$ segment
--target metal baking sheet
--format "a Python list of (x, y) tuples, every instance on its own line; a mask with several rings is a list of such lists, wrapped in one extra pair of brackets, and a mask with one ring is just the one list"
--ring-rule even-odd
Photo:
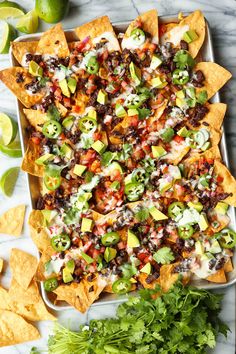
[[(23, 105), (16, 98), (17, 115), (22, 149), (24, 154), (26, 150), (28, 137), (26, 131), (28, 124), (23, 112)], [(211, 283), (203, 279), (193, 279), (191, 283), (193, 285), (200, 288), (211, 289), (217, 289), (229, 286), (236, 282), (236, 266), (233, 271), (228, 274), (228, 282), (225, 284), (217, 284)], [(203, 61), (215, 61), (212, 38), (208, 22), (206, 20), (206, 36), (205, 41), (201, 50), (201, 56)], [(31, 207), (34, 208), (37, 199), (40, 194), (39, 187), (39, 178), (31, 175), (27, 175), (27, 187), (30, 195)], [(125, 301), (128, 297), (124, 296), (118, 296), (115, 294), (111, 294), (103, 293), (97, 301), (91, 305), (93, 307), (106, 304), (117, 304)], [(57, 311), (67, 310), (72, 307), (64, 302), (54, 305), (52, 299), (51, 300), (41, 284), (41, 291), (44, 300), (49, 307)], [(228, 167), (228, 159), (225, 134), (223, 130), (220, 146), (223, 161)], [(18, 37), (15, 41), (37, 41), (41, 37), (42, 33), (38, 33), (31, 35), (26, 35)], [(114, 28), (117, 33), (125, 31), (129, 24), (128, 22), (113, 23)], [(233, 207), (229, 207), (229, 215), (231, 219), (231, 228), (236, 229), (235, 211)], [(164, 16), (159, 18), (159, 22), (163, 23), (178, 22), (177, 17), (172, 17)], [(77, 39), (73, 30), (65, 30), (66, 37), (69, 42)], [(13, 55), (10, 48), (10, 59), (12, 66), (17, 66), (18, 64)], [(210, 101), (213, 103), (220, 102), (220, 96), (217, 92), (214, 97)], [(236, 263), (236, 252), (234, 252), (233, 260), (234, 266)]]

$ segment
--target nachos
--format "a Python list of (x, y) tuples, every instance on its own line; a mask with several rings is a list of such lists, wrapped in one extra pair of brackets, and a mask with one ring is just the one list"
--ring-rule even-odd
[(210, 98), (230, 79), (231, 75), (227, 70), (212, 62), (200, 62), (198, 54), (205, 39), (205, 21), (201, 11), (196, 11), (175, 24), (158, 24), (157, 12), (153, 10), (141, 15), (131, 23), (126, 32), (117, 36), (107, 16), (102, 17), (75, 29), (78, 40), (69, 44), (60, 24), (43, 34), (38, 42), (13, 42), (13, 53), (21, 66), (0, 71), (0, 78), (13, 92), (25, 106), (24, 112), (29, 124), (28, 148), (22, 163), (22, 170), (38, 177), (41, 194), (36, 203), (36, 210), (32, 211), (29, 221), (32, 237), (42, 255), (37, 269), (37, 278), (44, 282), (44, 289), (54, 294), (54, 301), (66, 301), (84, 313), (103, 291), (124, 294), (139, 287), (154, 288), (157, 283), (166, 290), (181, 276), (185, 284), (194, 277), (221, 283), (228, 281), (226, 273), (233, 270), (231, 259), (236, 241), (236, 232), (230, 228), (229, 206), (236, 206), (235, 180), (222, 162), (218, 147), (221, 137), (226, 104), (209, 102)]

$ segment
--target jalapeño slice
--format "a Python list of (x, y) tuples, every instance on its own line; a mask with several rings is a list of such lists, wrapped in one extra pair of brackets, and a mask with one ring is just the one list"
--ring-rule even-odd
[(44, 183), (47, 189), (52, 191), (57, 189), (60, 186), (61, 182), (61, 169), (55, 168), (54, 168), (49, 165), (45, 172), (44, 181)]
[(131, 35), (132, 36), (130, 36), (133, 42), (138, 46), (142, 45), (145, 41), (145, 34), (143, 30), (139, 28), (136, 28), (132, 30)]
[(108, 246), (117, 244), (119, 242), (120, 238), (119, 234), (116, 232), (109, 232), (105, 234), (102, 237), (101, 241), (104, 246)]
[(236, 232), (228, 228), (224, 229), (220, 232), (214, 235), (215, 238), (219, 239), (219, 241), (220, 245), (224, 248), (231, 248), (235, 247), (236, 243)]
[(174, 70), (174, 71), (172, 75), (172, 79), (173, 83), (178, 85), (182, 85), (186, 84), (189, 80), (189, 75), (187, 70), (183, 70), (178, 69)]
[(43, 134), (48, 138), (55, 139), (59, 136), (62, 130), (60, 123), (54, 120), (50, 120), (46, 122), (45, 122), (42, 129)]
[(71, 243), (70, 237), (68, 235), (64, 234), (54, 236), (51, 240), (51, 244), (54, 250), (61, 252), (66, 250), (70, 247)]
[(182, 213), (185, 208), (184, 204), (181, 202), (174, 202), (170, 204), (168, 208), (168, 216), (173, 219), (174, 219), (181, 213)]
[(58, 287), (58, 282), (56, 278), (52, 278), (45, 280), (43, 284), (44, 288), (47, 292), (50, 292), (54, 290)]
[(193, 227), (191, 225), (187, 224), (186, 225), (178, 227), (178, 234), (180, 238), (184, 239), (188, 239), (193, 235), (194, 231)]
[(99, 68), (99, 64), (97, 60), (96, 56), (92, 56), (89, 60), (86, 66), (86, 69), (88, 73), (92, 74), (96, 74), (98, 72)]
[(144, 192), (144, 185), (140, 183), (130, 183), (125, 186), (125, 193), (129, 201), (136, 201), (141, 197)]
[(113, 292), (119, 294), (125, 294), (131, 290), (131, 282), (127, 279), (118, 279), (113, 283), (112, 288)]
[(96, 130), (97, 126), (97, 122), (94, 118), (88, 117), (84, 117), (79, 120), (79, 129), (84, 133), (89, 133), (95, 130)]

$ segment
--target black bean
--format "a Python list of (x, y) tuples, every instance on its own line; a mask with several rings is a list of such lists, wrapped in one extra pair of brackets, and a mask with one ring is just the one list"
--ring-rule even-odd
[(180, 41), (180, 46), (182, 50), (187, 50), (188, 52), (189, 47), (187, 42), (183, 40)]
[(148, 285), (149, 284), (153, 282), (155, 280), (159, 278), (160, 274), (159, 272), (155, 272), (155, 273), (148, 275), (148, 276), (145, 281)]

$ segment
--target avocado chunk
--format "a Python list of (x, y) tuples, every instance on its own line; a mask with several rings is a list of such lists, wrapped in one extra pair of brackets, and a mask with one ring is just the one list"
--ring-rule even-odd
[(81, 229), (82, 232), (91, 232), (93, 227), (93, 220), (86, 218), (82, 218)]
[(111, 174), (115, 171), (113, 170), (117, 170), (121, 173), (119, 174), (123, 174), (123, 171), (121, 165), (117, 162), (115, 161), (111, 163), (111, 165), (106, 168), (105, 171), (104, 171), (107, 176), (113, 175)]
[(184, 106), (185, 106), (186, 103), (184, 99), (180, 98), (177, 97), (176, 100), (176, 106), (180, 108)]
[(200, 216), (200, 218), (198, 223), (201, 231), (205, 231), (208, 227), (209, 225), (206, 215), (202, 213)]
[(106, 247), (104, 254), (104, 258), (107, 263), (109, 262), (116, 257), (117, 252), (116, 249), (110, 247)]
[(47, 153), (43, 155), (42, 156), (35, 160), (35, 163), (39, 165), (44, 165), (48, 162), (53, 160), (55, 157), (55, 155), (48, 153)]
[(152, 267), (150, 263), (148, 263), (142, 268), (141, 268), (140, 272), (148, 274), (150, 274), (152, 270)]
[(60, 87), (62, 91), (63, 95), (67, 96), (65, 97), (70, 97), (70, 93), (67, 83), (66, 79), (64, 79), (60, 81), (59, 84)]
[(159, 158), (167, 154), (166, 150), (161, 146), (152, 146), (151, 149), (152, 149), (152, 153), (154, 158)]
[(85, 171), (87, 168), (88, 167), (80, 164), (76, 164), (74, 167), (73, 172), (75, 174), (78, 176), (82, 176), (82, 175)]
[(97, 120), (97, 114), (96, 110), (92, 107), (89, 111), (88, 113), (88, 117), (92, 118), (96, 120)]
[(106, 146), (102, 141), (98, 140), (97, 141), (93, 143), (91, 147), (97, 152), (100, 154), (102, 154), (106, 148)]
[(203, 208), (203, 206), (201, 202), (195, 202), (197, 203), (189, 202), (187, 204), (189, 208), (193, 208), (197, 210), (199, 212), (201, 212)]
[(165, 178), (160, 178), (159, 181), (159, 190), (161, 194), (165, 192), (172, 187), (172, 183), (167, 181)]
[(218, 241), (216, 240), (214, 240), (209, 250), (210, 252), (214, 254), (216, 253), (220, 253), (222, 250)]
[(108, 97), (107, 92), (106, 92), (102, 89), (100, 89), (98, 93), (97, 100), (97, 102), (103, 105), (107, 104), (108, 102)]
[(188, 133), (188, 129), (186, 127), (182, 127), (177, 133), (177, 135), (181, 136), (182, 137), (187, 137)]
[(86, 261), (87, 264), (91, 264), (91, 263), (95, 262), (94, 259), (82, 251), (80, 253), (82, 258)]
[(70, 259), (66, 264), (66, 269), (72, 273), (74, 272), (75, 268), (75, 261), (72, 259)]
[(139, 114), (138, 110), (133, 108), (134, 109), (128, 109), (128, 116), (132, 116), (139, 115)]
[(177, 91), (175, 95), (177, 95), (175, 96), (181, 99), (184, 99), (185, 97), (185, 95), (184, 90), (180, 90), (178, 91)]
[(63, 274), (62, 273), (63, 277), (63, 281), (64, 283), (68, 283), (73, 281), (73, 277), (69, 269), (68, 268), (64, 268), (62, 272)]
[(198, 39), (198, 37), (197, 33), (193, 30), (188, 30), (190, 31), (186, 31), (183, 36), (183, 40), (189, 44), (190, 43), (197, 39)]
[(44, 226), (48, 226), (48, 225), (57, 215), (58, 214), (56, 210), (49, 210), (45, 209), (41, 211), (43, 215), (44, 219)]
[(122, 105), (118, 103), (117, 103), (115, 107), (115, 113), (117, 117), (122, 117), (126, 116), (126, 111)]
[(226, 214), (228, 209), (229, 205), (223, 202), (218, 202), (215, 208), (213, 209), (218, 213), (224, 215)]
[(69, 78), (68, 82), (67, 83), (68, 87), (72, 94), (75, 93), (77, 84), (77, 80), (73, 78)]
[(200, 241), (196, 241), (195, 244), (195, 253), (199, 255), (203, 255), (204, 253), (204, 247)]
[(65, 118), (62, 123), (63, 127), (64, 127), (68, 130), (70, 130), (73, 125), (75, 117), (73, 116), (69, 116)]
[(158, 77), (151, 79), (151, 84), (152, 88), (164, 88), (167, 84), (167, 82), (166, 81), (162, 81), (162, 79), (159, 75)]
[(60, 150), (60, 154), (61, 152), (62, 156), (66, 157), (67, 159), (71, 159), (73, 152), (72, 148), (69, 145), (65, 143), (61, 146)]
[(149, 212), (153, 218), (153, 219), (157, 221), (164, 220), (168, 219), (168, 217), (159, 210), (154, 206), (150, 208), (149, 211)]
[(132, 248), (137, 247), (141, 246), (140, 245), (140, 242), (137, 236), (129, 229), (128, 232), (128, 236), (127, 243), (128, 247)]
[(152, 58), (150, 66), (151, 69), (154, 70), (162, 64), (162, 59), (161, 61), (160, 57), (155, 54), (152, 56)]
[(129, 66), (130, 73), (131, 77), (135, 84), (135, 86), (139, 86), (141, 83), (141, 72), (139, 68), (137, 67), (136, 66), (132, 61)]

